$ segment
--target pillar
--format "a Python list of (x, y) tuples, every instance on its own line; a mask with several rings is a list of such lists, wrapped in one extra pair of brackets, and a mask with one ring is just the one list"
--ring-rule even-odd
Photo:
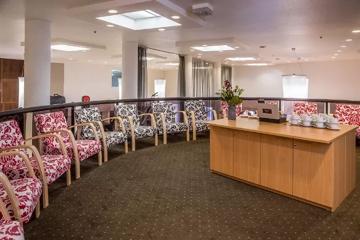
[(123, 41), (122, 46), (122, 98), (125, 99), (137, 98), (138, 78), (138, 42), (136, 41)]
[(51, 22), (47, 20), (33, 19), (25, 19), (25, 46), (24, 79), (24, 103), (25, 107), (30, 107), (34, 106), (47, 105), (50, 103), (50, 87), (51, 49)]

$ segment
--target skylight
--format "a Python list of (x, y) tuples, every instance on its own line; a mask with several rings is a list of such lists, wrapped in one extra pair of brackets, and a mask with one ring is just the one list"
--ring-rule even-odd
[(235, 50), (235, 49), (227, 45), (214, 45), (210, 46), (204, 45), (202, 46), (196, 46), (192, 47), (192, 48), (197, 50), (206, 52), (215, 51), (222, 51)]
[(157, 29), (167, 27), (179, 26), (182, 25), (172, 20), (162, 16), (153, 11), (149, 10), (140, 10), (142, 11), (137, 11), (118, 14), (99, 17), (97, 19), (119, 26), (127, 28), (134, 30)]

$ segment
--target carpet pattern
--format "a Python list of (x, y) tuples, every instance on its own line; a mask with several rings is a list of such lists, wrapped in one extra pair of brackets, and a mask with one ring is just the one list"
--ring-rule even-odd
[[(124, 155), (121, 150), (113, 149), (110, 161), (101, 167), (97, 167), (95, 159), (82, 165), (82, 177), (69, 187), (65, 188), (65, 179), (50, 187), (50, 207), (41, 211), (40, 219), (35, 219), (25, 226), (26, 239), (46, 240), (53, 239), (135, 239), (205, 239), (209, 240), (214, 239), (342, 239), (360, 239), (360, 192), (358, 187), (333, 214), (322, 209), (263, 190), (214, 174), (209, 171), (209, 138), (203, 137), (197, 141), (187, 143), (181, 138), (169, 138), (169, 144), (153, 147), (151, 142), (136, 145), (139, 150)], [(359, 160), (357, 166), (359, 172)]]

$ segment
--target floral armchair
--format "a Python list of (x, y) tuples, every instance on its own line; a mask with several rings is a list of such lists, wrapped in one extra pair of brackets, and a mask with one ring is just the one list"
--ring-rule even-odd
[[(101, 166), (102, 164), (102, 160), (101, 143), (95, 127), (92, 123), (87, 123), (77, 124), (73, 126), (68, 126), (68, 125), (63, 112), (59, 111), (60, 112), (54, 112), (38, 114), (34, 116), (35, 124), (38, 133), (42, 134), (57, 133), (62, 137), (66, 151), (69, 157), (75, 161), (75, 165), (76, 179), (80, 178), (80, 162), (85, 160), (97, 154), (98, 156), (98, 165)], [(61, 150), (61, 144), (55, 141), (54, 137), (46, 137), (41, 140), (41, 148), (45, 154), (53, 155), (60, 154)], [(85, 126), (90, 126), (93, 130), (95, 134), (95, 140), (75, 140), (73, 133), (69, 129), (77, 127), (82, 127)]]
[[(188, 119), (185, 111), (175, 111), (175, 107), (173, 104), (165, 102), (153, 102), (152, 105), (153, 114), (154, 114), (156, 120), (156, 124), (159, 134), (163, 134), (163, 143), (167, 145), (167, 134), (186, 133), (186, 140), (189, 141), (189, 130)], [(184, 122), (176, 122), (176, 117), (175, 119), (177, 113), (182, 114), (183, 114), (184, 120)]]
[[(136, 146), (135, 145), (136, 139), (139, 139), (149, 137), (155, 137), (155, 146), (159, 145), (158, 144), (158, 136), (155, 119), (154, 115), (150, 113), (138, 114), (137, 108), (136, 104), (115, 104), (115, 115), (122, 118), (125, 129), (128, 134), (131, 135), (132, 143), (132, 151), (135, 151)], [(146, 126), (140, 125), (140, 118), (145, 116), (149, 116), (151, 119), (151, 126)]]
[[(189, 118), (189, 125), (190, 129), (193, 133), (193, 140), (196, 140), (196, 136), (197, 132), (203, 132), (208, 130), (208, 125), (207, 123), (208, 119), (207, 115), (209, 111), (206, 110), (206, 107), (204, 101), (200, 100), (191, 100), (189, 101), (185, 101), (185, 111), (187, 114)], [(215, 110), (211, 110), (213, 114), (213, 118), (217, 120), (217, 114)]]
[[(335, 110), (335, 114), (334, 115), (338, 120), (341, 123), (360, 126), (360, 105), (346, 104), (336, 104)], [(359, 126), (356, 130), (356, 134), (357, 138), (360, 138), (360, 130)]]
[[(34, 211), (35, 211), (37, 219), (40, 214), (40, 199), (42, 192), (42, 184), (40, 180), (36, 177), (30, 161), (28, 156), (24, 153), (20, 151), (12, 150), (10, 151), (4, 151), (0, 153), (0, 158), (4, 163), (4, 159), (11, 159), (15, 158), (20, 161), (23, 161), (27, 168), (27, 176), (11, 180), (5, 175), (3, 171), (0, 172), (0, 199), (4, 202), (9, 214), (12, 219), (17, 219), (24, 223), (29, 222)], [(1, 165), (1, 168), (3, 169), (7, 166)]]
[[(2, 216), (0, 220), (0, 239), (9, 240), (24, 240), (24, 230), (22, 225), (20, 221), (20, 219), (13, 220), (11, 219), (8, 211), (4, 202), (0, 199), (0, 212)], [(12, 207), (16, 207), (16, 204), (15, 206)]]
[[(124, 127), (122, 119), (119, 117), (114, 117), (103, 119), (102, 118), (100, 111), (97, 107), (87, 107), (75, 112), (75, 119), (76, 123), (93, 123), (95, 126), (98, 134), (102, 141), (104, 150), (104, 161), (107, 162), (108, 158), (108, 147), (119, 144), (124, 143), (125, 149), (126, 154), (128, 150), (127, 134)], [(88, 126), (84, 126), (78, 131), (82, 139), (94, 139), (95, 137), (92, 128)], [(103, 125), (103, 121), (115, 120), (118, 124), (115, 126), (120, 126), (122, 130), (112, 131), (105, 131)]]
[(308, 114), (307, 115), (317, 114), (318, 112), (317, 104), (316, 103), (304, 102), (297, 102), (293, 104), (293, 112), (298, 115)]
[[(24, 139), (18, 124), (16, 120), (10, 120), (8, 121), (0, 122), (0, 151), (4, 151), (15, 150), (23, 152), (29, 158), (33, 168), (37, 177), (42, 180), (43, 190), (43, 204), (45, 208), (49, 205), (48, 189), (48, 185), (59, 179), (65, 172), (67, 176), (67, 185), (71, 185), (71, 174), (70, 170), (71, 166), (71, 160), (67, 154), (61, 137), (57, 134), (46, 134), (37, 136), (24, 140)], [(3, 171), (12, 179), (16, 179), (20, 177), (26, 177), (28, 172), (24, 163), (17, 157), (1, 159), (0, 163), (3, 168)], [(47, 137), (52, 137), (56, 139), (61, 148), (61, 154), (48, 154), (40, 155), (37, 149), (32, 145), (26, 143), (26, 141), (37, 139), (43, 139)]]

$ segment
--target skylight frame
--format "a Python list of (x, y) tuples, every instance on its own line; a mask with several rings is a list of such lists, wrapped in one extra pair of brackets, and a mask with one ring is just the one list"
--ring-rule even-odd
[[(133, 30), (142, 30), (157, 29), (161, 28), (181, 26), (181, 24), (176, 22), (157, 13), (151, 10), (147, 9), (148, 10), (142, 10), (124, 13), (115, 14), (98, 17), (96, 19), (107, 22), (108, 23), (127, 28)], [(145, 11), (153, 15), (155, 17), (142, 18), (134, 19), (129, 17), (123, 14), (127, 14), (137, 12), (142, 12), (140, 11)]]

